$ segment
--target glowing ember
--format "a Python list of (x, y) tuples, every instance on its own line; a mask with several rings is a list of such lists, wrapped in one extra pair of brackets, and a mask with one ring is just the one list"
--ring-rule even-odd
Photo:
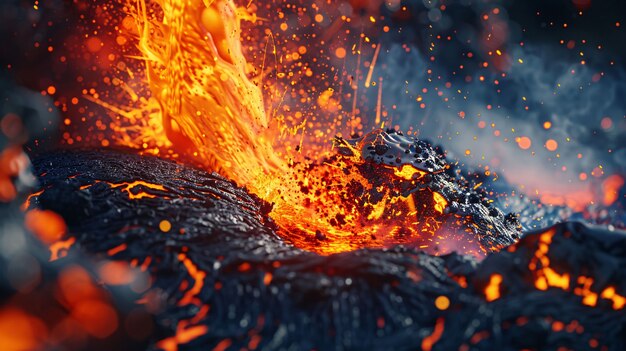
[[(528, 266), (529, 270), (534, 272), (535, 278), (535, 287), (539, 290), (546, 290), (549, 288), (558, 288), (567, 291), (571, 291), (582, 298), (582, 304), (593, 307), (597, 305), (599, 296), (613, 302), (613, 309), (618, 310), (623, 309), (626, 304), (626, 297), (621, 295), (617, 294), (614, 287), (608, 285), (601, 293), (594, 292), (591, 288), (594, 282), (594, 278), (581, 275), (575, 279), (568, 273), (558, 274), (550, 265), (550, 260), (548, 257), (550, 246), (556, 233), (555, 229), (550, 229), (540, 235), (537, 250), (534, 256), (530, 261)], [(575, 287), (571, 288), (572, 284)]]
[(501, 284), (503, 279), (502, 275), (498, 274), (495, 274), (490, 277), (489, 283), (485, 289), (485, 296), (487, 301), (490, 302), (496, 300), (501, 297), (500, 286)]

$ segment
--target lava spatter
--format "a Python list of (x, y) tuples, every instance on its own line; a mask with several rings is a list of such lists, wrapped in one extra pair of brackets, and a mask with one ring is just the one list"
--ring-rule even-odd
[(475, 189), (468, 186), (463, 178), (451, 171), (451, 164), (427, 142), (406, 135), (391, 129), (386, 131), (376, 130), (359, 138), (350, 140), (335, 138), (340, 160), (348, 158), (344, 172), (357, 172), (366, 182), (365, 186), (351, 181), (347, 186), (351, 195), (346, 201), (359, 203), (367, 219), (383, 219), (388, 223), (403, 223), (395, 229), (409, 235), (405, 238), (396, 238), (397, 242), (408, 243), (434, 253), (449, 252), (451, 242), (462, 243), (468, 246), (455, 248), (477, 255), (482, 255), (470, 248), (472, 243), (478, 243), (479, 251), (490, 252), (512, 243), (519, 237), (521, 227), (514, 214), (505, 215)]
[[(355, 140), (335, 139), (336, 151), (330, 148), (333, 135), (322, 133), (328, 140), (326, 147), (318, 148), (305, 137), (304, 130), (311, 124), (304, 120), (291, 129), (280, 111), (266, 108), (263, 98), (267, 86), (259, 84), (264, 76), (252, 77), (240, 40), (240, 22), (255, 17), (251, 9), (238, 7), (230, 0), (213, 2), (169, 0), (141, 1), (129, 8), (138, 30), (138, 48), (146, 66), (136, 74), (143, 77), (151, 97), (125, 115), (150, 116), (150, 120), (161, 120), (161, 134), (146, 129), (142, 140), (153, 138), (169, 140), (171, 147), (183, 159), (220, 173), (272, 205), (270, 216), (279, 228), (278, 232), (285, 241), (300, 248), (326, 255), (369, 247), (390, 247), (401, 243), (437, 254), (458, 250), (479, 256), (513, 242), (518, 228), (512, 217), (505, 217), (474, 191), (461, 185), (463, 180), (445, 172), (449, 167), (444, 157), (425, 142), (391, 131), (376, 130)], [(160, 8), (156, 15), (152, 8)]]

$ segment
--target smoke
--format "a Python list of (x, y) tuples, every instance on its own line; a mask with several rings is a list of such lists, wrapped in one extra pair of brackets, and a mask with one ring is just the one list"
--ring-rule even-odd
[[(528, 194), (541, 198), (548, 203), (565, 204), (575, 207), (592, 200), (592, 184), (612, 174), (626, 174), (626, 102), (622, 97), (626, 95), (625, 68), (611, 61), (605, 52), (590, 45), (572, 50), (578, 43), (533, 41), (504, 45), (506, 52), (492, 52), (490, 62), (499, 62), (502, 69), (464, 69), (449, 63), (455, 61), (449, 56), (472, 51), (462, 41), (452, 40), (427, 53), (417, 44), (409, 45), (397, 40), (383, 46), (373, 77), (382, 78), (382, 108), (389, 113), (391, 124), (405, 130), (414, 129), (420, 137), (441, 144), (452, 158), (471, 168), (489, 168)], [(365, 91), (364, 107), (370, 121), (376, 107), (377, 87)], [(505, 28), (520, 28), (516, 23), (507, 23)]]

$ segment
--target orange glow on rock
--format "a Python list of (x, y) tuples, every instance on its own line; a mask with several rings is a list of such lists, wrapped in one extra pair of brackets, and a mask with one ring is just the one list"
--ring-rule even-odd
[[(540, 290), (546, 290), (550, 287), (557, 287), (565, 290), (569, 289), (570, 283), (570, 276), (566, 273), (560, 274), (556, 272), (549, 266), (550, 262), (547, 256), (549, 251), (549, 247), (552, 242), (552, 238), (556, 234), (554, 230), (550, 229), (540, 235), (539, 239), (538, 248), (534, 256), (529, 265), (530, 269), (535, 271), (537, 275), (535, 283), (536, 288)], [(537, 269), (538, 266), (542, 267)]]
[(35, 236), (45, 244), (49, 245), (60, 240), (66, 232), (67, 229), (64, 221), (60, 215), (52, 211), (46, 210), (39, 210), (36, 209), (28, 211), (25, 215), (25, 227), (36, 235)]
[(535, 287), (539, 290), (546, 290), (550, 288), (557, 288), (566, 291), (571, 291), (575, 295), (580, 296), (582, 304), (592, 307), (597, 306), (598, 300), (600, 298), (611, 300), (613, 309), (618, 310), (623, 309), (626, 305), (626, 297), (617, 293), (615, 287), (610, 286), (603, 289), (601, 293), (594, 292), (591, 288), (594, 282), (593, 277), (579, 276), (573, 279), (569, 273), (557, 273), (550, 265), (550, 260), (548, 256), (549, 251), (553, 238), (556, 233), (554, 229), (550, 229), (540, 235), (537, 249), (534, 256), (529, 263), (529, 270), (535, 274)]
[(617, 294), (615, 288), (611, 286), (604, 289), (600, 296), (602, 298), (610, 300), (613, 302), (613, 309), (618, 310), (623, 309), (626, 305), (626, 297), (621, 295)]
[(440, 194), (437, 192), (433, 192), (433, 199), (435, 203), (434, 207), (436, 211), (437, 211), (442, 214), (443, 214), (444, 211), (448, 204), (447, 200)]
[(70, 238), (50, 244), (49, 249), (51, 253), (50, 261), (54, 261), (64, 256), (67, 250), (69, 250), (76, 241), (76, 237), (70, 237)]
[(165, 191), (165, 188), (159, 184), (155, 184), (140, 180), (139, 180), (128, 183), (108, 183), (113, 188), (118, 188), (122, 191), (126, 192), (130, 199), (153, 198), (157, 196), (144, 191), (140, 191), (136, 192), (132, 190), (137, 186), (143, 186), (152, 189), (156, 190)]
[(494, 301), (500, 298), (501, 295), (500, 286), (503, 280), (502, 275), (498, 274), (494, 274), (490, 276), (489, 284), (485, 288), (485, 295), (488, 302)]
[(28, 196), (20, 208), (20, 210), (25, 211), (30, 207), (30, 203), (33, 199), (33, 198), (38, 196), (42, 194), (43, 193), (43, 189), (28, 195)]
[(123, 243), (119, 245), (110, 249), (107, 251), (107, 255), (112, 256), (116, 255), (116, 254), (125, 250), (126, 250), (127, 246), (127, 244), (125, 243)]
[(439, 317), (436, 321), (433, 331), (431, 334), (424, 338), (421, 344), (421, 350), (426, 351), (431, 351), (434, 344), (438, 342), (442, 335), (444, 330), (444, 326), (445, 322), (443, 318)]
[(179, 327), (177, 328), (176, 335), (162, 340), (157, 343), (157, 347), (165, 351), (178, 351), (178, 345), (187, 343), (196, 338), (207, 333), (208, 329), (207, 325), (200, 325), (188, 327), (184, 326), (181, 327), (179, 323)]
[(543, 272), (548, 286), (557, 287), (565, 290), (569, 289), (570, 280), (570, 276), (566, 273), (562, 274), (557, 273), (549, 267), (544, 267)]
[(179, 300), (178, 305), (183, 306), (189, 304), (193, 302), (197, 294), (199, 294), (202, 289), (204, 283), (204, 279), (207, 274), (203, 271), (199, 270), (195, 264), (183, 253), (178, 254), (178, 258), (183, 264), (194, 281), (194, 285), (189, 289), (185, 293), (183, 297)]
[(422, 177), (426, 174), (426, 172), (419, 170), (411, 165), (407, 164), (408, 165), (403, 165), (399, 168), (393, 168), (394, 174), (399, 177), (407, 180), (411, 180), (418, 179)]

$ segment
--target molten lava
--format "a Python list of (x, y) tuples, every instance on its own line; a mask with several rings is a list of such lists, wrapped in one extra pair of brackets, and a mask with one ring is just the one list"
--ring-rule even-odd
[[(273, 87), (263, 83), (263, 72), (251, 79), (254, 67), (246, 61), (242, 51), (240, 20), (256, 20), (256, 16), (245, 8), (237, 8), (231, 0), (207, 2), (200, 0), (141, 0), (129, 7), (137, 26), (138, 45), (145, 68), (130, 75), (134, 77), (143, 74), (150, 94), (143, 97), (131, 92), (136, 106), (128, 111), (106, 104), (133, 125), (130, 130), (119, 126), (115, 132), (122, 133), (119, 144), (141, 148), (148, 144), (166, 146), (185, 158), (225, 175), (272, 205), (271, 215), (285, 240), (301, 248), (323, 254), (341, 252), (364, 247), (383, 247), (401, 243), (419, 247), (434, 253), (448, 251), (446, 241), (455, 241), (472, 230), (459, 224), (467, 222), (468, 213), (449, 215), (447, 210), (451, 193), (461, 192), (454, 188), (445, 195), (437, 188), (445, 188), (450, 180), (439, 175), (448, 168), (443, 155), (437, 154), (430, 145), (393, 131), (376, 130), (355, 140), (336, 138), (333, 145), (339, 152), (308, 142), (304, 132), (306, 120), (291, 127), (278, 109), (266, 111), (262, 95)], [(462, 240), (462, 250), (478, 255), (498, 248), (497, 244), (479, 245), (475, 236), (467, 236)], [(331, 104), (332, 90), (321, 92), (319, 98)], [(131, 138), (131, 131), (139, 134), (142, 138)], [(503, 217), (496, 210), (495, 217)]]

